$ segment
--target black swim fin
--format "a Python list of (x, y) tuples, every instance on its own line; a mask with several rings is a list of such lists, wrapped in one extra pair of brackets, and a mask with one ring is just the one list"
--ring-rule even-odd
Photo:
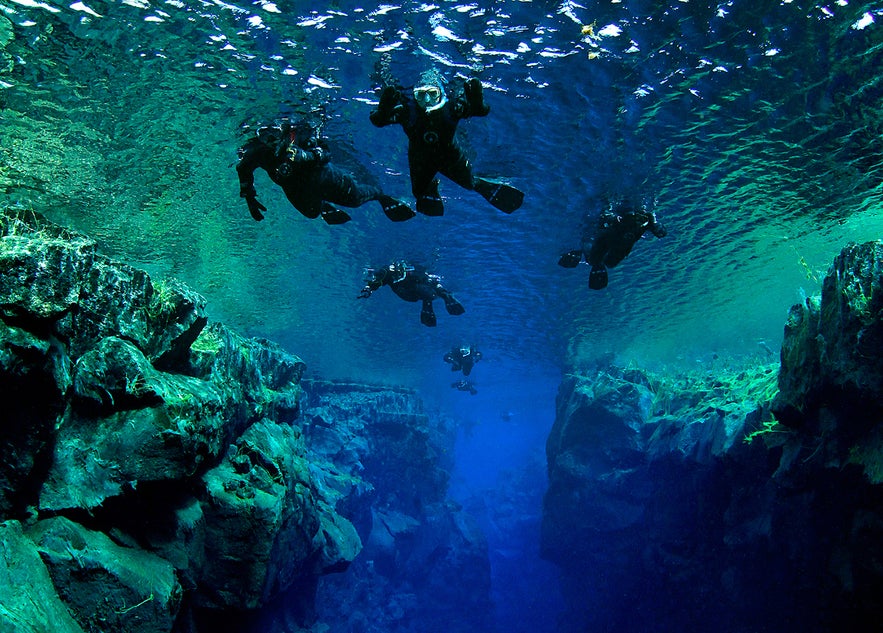
[(582, 259), (582, 251), (578, 250), (575, 250), (562, 254), (557, 265), (567, 268), (576, 268)]
[(437, 319), (435, 314), (433, 310), (424, 308), (420, 314), (420, 320), (423, 325), (430, 327), (435, 327), (437, 324)]
[(415, 217), (416, 213), (406, 204), (389, 196), (384, 195), (379, 198), (380, 203), (386, 216), (393, 222), (401, 222)]
[(351, 216), (343, 210), (338, 209), (327, 203), (323, 203), (321, 215), (322, 219), (329, 225), (337, 225), (345, 223), (351, 220)]
[(608, 284), (608, 277), (607, 268), (603, 267), (593, 267), (590, 273), (588, 285), (590, 289), (599, 290), (605, 288)]
[(502, 182), (483, 178), (476, 178), (474, 186), (476, 191), (496, 208), (506, 213), (512, 213), (522, 205), (524, 197), (524, 193), (512, 186)]
[(444, 207), (443, 202), (438, 191), (439, 179), (434, 179), (427, 191), (417, 198), (416, 205), (417, 212), (429, 216), (441, 216), (444, 212)]
[(445, 299), (445, 306), (448, 314), (453, 315), (461, 315), (465, 313), (465, 307), (458, 301), (452, 297), (447, 298), (449, 299)]

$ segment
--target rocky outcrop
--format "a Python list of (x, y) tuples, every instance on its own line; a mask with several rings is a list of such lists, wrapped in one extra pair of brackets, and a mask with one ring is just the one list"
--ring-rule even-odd
[[(218, 323), (207, 324), (202, 297), (176, 282), (154, 283), (147, 274), (100, 255), (90, 239), (55, 226), (29, 211), (8, 210), (0, 215), (0, 398), (6, 404), (0, 429), (0, 516), (3, 520), (5, 572), (0, 583), (0, 628), (6, 630), (247, 631), (264, 608), (293, 590), (304, 593), (302, 617), (306, 620), (318, 576), (345, 568), (362, 547), (354, 527), (335, 510), (336, 499), (315, 477), (300, 428), (294, 422), (299, 414), (303, 362), (266, 340), (246, 339)], [(52, 623), (34, 630), (32, 621)]]
[(544, 502), (543, 554), (559, 566), (568, 609), (561, 631), (710, 630), (741, 631), (873, 631), (883, 615), (878, 598), (883, 582), (883, 513), (881, 415), (883, 388), (880, 360), (881, 305), (880, 242), (845, 248), (824, 281), (822, 295), (791, 309), (779, 368), (755, 367), (740, 372), (717, 369), (675, 377), (608, 366), (566, 380), (559, 393), (557, 419), (546, 446), (550, 484)]
[(607, 366), (565, 381), (559, 393), (557, 419), (546, 445), (550, 483), (544, 503), (543, 554), (559, 566), (568, 609), (561, 631), (711, 630), (724, 631), (876, 631), (883, 614), (878, 598), (883, 582), (883, 477), (881, 335), (883, 324), (880, 264), (883, 244), (877, 242), (844, 248), (825, 279), (821, 295), (792, 308), (786, 328), (780, 368), (755, 367), (741, 372), (714, 370), (675, 377)]
[[(725, 521), (727, 494), (719, 487), (724, 475), (724, 458), (733, 449), (741, 449), (743, 436), (764, 417), (758, 397), (766, 384), (774, 383), (775, 373), (771, 367), (740, 377), (737, 373), (702, 389), (705, 376), (673, 377), (607, 366), (590, 375), (571, 377), (559, 388), (556, 420), (547, 443), (549, 486), (544, 501), (541, 554), (561, 568), (563, 596), (568, 605), (562, 631), (674, 630), (693, 621), (689, 630), (703, 630), (712, 584), (708, 579), (724, 572), (717, 567), (726, 559), (717, 557)], [(731, 389), (739, 380), (756, 385), (751, 394), (736, 393)]]
[(836, 449), (838, 460), (847, 457), (846, 453), (856, 448), (856, 443), (879, 442), (875, 428), (883, 417), (883, 352), (883, 242), (870, 242), (861, 245), (851, 244), (842, 250), (823, 281), (821, 296), (810, 298), (791, 308), (786, 326), (781, 358), (780, 391), (774, 404), (776, 416), (782, 423), (815, 435), (826, 434), (828, 446)]

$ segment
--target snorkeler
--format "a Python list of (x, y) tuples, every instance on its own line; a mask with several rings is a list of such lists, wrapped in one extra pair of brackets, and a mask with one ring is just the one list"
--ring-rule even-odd
[(606, 287), (608, 283), (607, 267), (615, 267), (630, 253), (635, 243), (648, 231), (658, 238), (667, 236), (667, 230), (657, 219), (655, 213), (647, 209), (646, 204), (636, 207), (623, 201), (600, 213), (594, 232), (588, 231), (584, 232), (580, 249), (570, 251), (562, 255), (558, 262), (560, 266), (567, 268), (577, 267), (583, 257), (591, 267), (588, 285), (590, 289), (600, 290)]
[(442, 286), (440, 277), (427, 272), (422, 267), (409, 264), (403, 261), (397, 261), (385, 267), (366, 270), (365, 285), (358, 297), (359, 299), (371, 297), (372, 292), (385, 285), (389, 286), (396, 295), (406, 301), (412, 302), (423, 301), (420, 316), (421, 323), (430, 327), (435, 327), (437, 322), (432, 303), (434, 299), (441, 298), (444, 302), (447, 312), (452, 315), (462, 315), (466, 310), (454, 297), (451, 293)]
[(482, 354), (472, 345), (463, 345), (453, 347), (443, 358), (444, 361), (451, 364), (451, 371), (462, 371), (464, 376), (469, 376), (474, 365), (482, 358)]
[(318, 128), (305, 121), (294, 123), (285, 122), (278, 126), (262, 127), (239, 151), (239, 162), (236, 167), (240, 184), (240, 197), (245, 199), (251, 216), (257, 221), (263, 220), (266, 207), (258, 201), (254, 185), (254, 171), (258, 168), (264, 169), (272, 181), (281, 186), (290, 203), (305, 217), (314, 219), (320, 216), (329, 224), (343, 224), (351, 219), (349, 214), (333, 206), (337, 204), (348, 207), (358, 207), (371, 200), (378, 201), (389, 219), (395, 222), (407, 220), (417, 215), (405, 203), (386, 195), (377, 187), (357, 182), (353, 175), (331, 164), (327, 145), (320, 136)]
[(474, 384), (465, 379), (460, 380), (460, 381), (452, 383), (451, 387), (461, 391), (465, 391), (470, 393), (470, 395), (477, 395), (477, 390), (474, 385)]
[(408, 137), (408, 155), (412, 192), (416, 199), (416, 211), (431, 216), (441, 216), (445, 209), (438, 190), (439, 182), (435, 174), (440, 173), (467, 190), (475, 190), (498, 209), (510, 214), (522, 205), (524, 193), (504, 182), (474, 176), (470, 162), (454, 136), (459, 120), (475, 116), (486, 116), (491, 108), (484, 102), (482, 84), (477, 78), (470, 78), (449, 95), (445, 90), (444, 81), (436, 70), (423, 72), (413, 89), (407, 90), (388, 77), (388, 73), (382, 75), (384, 83), (377, 108), (369, 114), (371, 122), (378, 127), (399, 123)]

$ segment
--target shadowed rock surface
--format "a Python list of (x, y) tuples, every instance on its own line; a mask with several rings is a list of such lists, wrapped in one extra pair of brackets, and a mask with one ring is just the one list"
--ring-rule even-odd
[(550, 483), (545, 499), (543, 553), (560, 567), (568, 611), (561, 631), (709, 630), (728, 631), (873, 631), (883, 616), (878, 598), (883, 587), (883, 505), (880, 401), (883, 396), (879, 351), (881, 242), (846, 246), (825, 278), (822, 295), (793, 308), (786, 327), (781, 367), (685, 374), (674, 380), (661, 374), (608, 366), (567, 379), (559, 391), (557, 420), (546, 445)]
[(456, 427), (451, 419), (428, 415), (412, 391), (305, 380), (307, 397), (303, 418), (307, 442), (327, 476), (328, 485), (342, 492), (343, 513), (353, 520), (364, 544), (363, 552), (344, 575), (322, 578), (317, 601), (320, 618), (336, 632), (397, 631), (404, 633), (454, 633), (493, 629), (490, 572), (487, 541), (472, 517), (447, 497)]

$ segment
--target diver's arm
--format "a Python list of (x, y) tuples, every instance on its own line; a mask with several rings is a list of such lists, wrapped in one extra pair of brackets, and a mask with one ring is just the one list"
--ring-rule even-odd
[(265, 218), (261, 212), (266, 211), (266, 207), (257, 200), (257, 195), (254, 186), (254, 170), (261, 166), (260, 157), (261, 149), (263, 146), (251, 144), (243, 147), (240, 151), (240, 160), (236, 167), (238, 177), (240, 185), (240, 197), (245, 199), (249, 211), (254, 220), (259, 221)]
[(251, 142), (243, 146), (239, 151), (239, 159), (236, 169), (240, 185), (240, 197), (246, 198), (256, 196), (256, 192), (254, 188), (254, 172), (260, 165), (260, 146)]
[(483, 95), (483, 88), (481, 82), (476, 78), (470, 78), (464, 82), (462, 92), (455, 101), (454, 106), (454, 111), (459, 118), (466, 118), (476, 116), (486, 116), (490, 111), (490, 107), (484, 102)]
[(400, 113), (404, 111), (404, 107), (402, 103), (401, 93), (396, 87), (387, 85), (383, 89), (380, 96), (378, 107), (370, 113), (369, 118), (373, 125), (377, 127), (382, 127), (399, 122)]
[(358, 297), (359, 298), (369, 298), (373, 292), (380, 288), (383, 284), (383, 280), (381, 276), (376, 273), (371, 280), (367, 281), (365, 286), (362, 289)]

